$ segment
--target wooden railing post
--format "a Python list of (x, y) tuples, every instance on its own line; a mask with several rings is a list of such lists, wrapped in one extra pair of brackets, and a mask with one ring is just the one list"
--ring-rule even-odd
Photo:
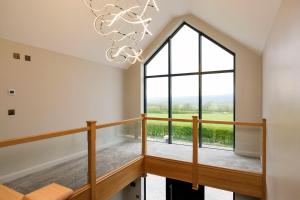
[(147, 125), (146, 114), (141, 114), (142, 122), (142, 154), (144, 157), (147, 153)]
[(197, 170), (198, 160), (198, 156), (199, 140), (198, 135), (199, 123), (198, 116), (193, 116), (193, 135), (193, 167), (192, 178), (193, 184), (192, 182), (192, 187), (194, 190), (198, 190), (198, 175)]
[(88, 131), (88, 183), (90, 186), (90, 200), (96, 200), (96, 157), (96, 121), (87, 121)]
[(266, 188), (266, 157), (267, 151), (266, 153), (267, 137), (267, 128), (266, 119), (263, 119), (262, 134), (262, 167), (263, 179), (264, 195), (264, 200), (266, 199), (266, 192), (267, 194), (266, 190), (267, 186)]

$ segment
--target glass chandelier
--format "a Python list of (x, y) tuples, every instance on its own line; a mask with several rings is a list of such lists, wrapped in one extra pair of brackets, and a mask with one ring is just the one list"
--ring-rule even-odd
[(108, 61), (119, 63), (127, 62), (134, 65), (137, 61), (142, 62), (142, 49), (137, 49), (138, 44), (144, 39), (146, 35), (152, 35), (148, 27), (152, 20), (152, 17), (146, 17), (150, 14), (151, 10), (158, 12), (159, 10), (155, 0), (106, 0), (107, 2), (100, 0), (83, 0), (87, 7), (88, 7), (95, 18), (93, 23), (95, 32), (111, 41), (111, 46), (106, 51), (106, 57)]

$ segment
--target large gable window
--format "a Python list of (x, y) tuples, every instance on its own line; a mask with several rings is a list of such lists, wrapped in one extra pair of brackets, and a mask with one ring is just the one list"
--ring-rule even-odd
[[(217, 120), (223, 120), (230, 121), (234, 120), (234, 99), (235, 59), (235, 54), (215, 41), (186, 23), (184, 23), (173, 33), (145, 64), (144, 75), (144, 109), (148, 116), (176, 118), (186, 118), (191, 119), (193, 115), (198, 115), (200, 119)], [(192, 144), (192, 127), (185, 123), (174, 122), (174, 123), (169, 122), (149, 121), (148, 128), (148, 140), (161, 141), (170, 143), (183, 144)], [(234, 149), (234, 127), (231, 125), (202, 125), (200, 128), (200, 145), (204, 147), (208, 147), (230, 149)]]

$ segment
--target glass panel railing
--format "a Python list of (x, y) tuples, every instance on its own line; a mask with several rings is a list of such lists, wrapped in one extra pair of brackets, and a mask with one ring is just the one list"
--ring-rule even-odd
[(202, 147), (204, 147), (216, 149), (233, 150), (234, 146), (234, 127), (233, 125), (215, 124), (202, 124), (201, 127), (200, 132), (202, 144)]
[[(188, 162), (192, 162), (192, 150), (193, 152), (192, 145), (192, 123), (190, 122), (171, 122), (177, 124), (175, 127), (173, 124), (171, 131), (173, 132), (173, 136), (176, 135), (176, 143), (169, 140), (168, 133), (168, 122), (162, 121), (148, 120), (147, 123), (147, 130), (148, 138), (147, 143), (148, 151), (148, 155), (153, 156)], [(155, 134), (157, 135), (161, 135), (161, 140), (155, 140), (149, 139), (149, 134), (152, 135), (154, 130), (151, 130), (152, 124), (155, 124), (156, 131)], [(186, 124), (182, 126), (183, 123)], [(160, 127), (160, 129), (157, 128)]]
[(87, 145), (86, 132), (54, 138), (7, 147), (0, 149), (0, 161), (1, 159), (0, 171), (1, 183), (23, 194), (27, 194), (52, 183), (56, 183), (75, 190), (86, 184), (87, 184)]
[(118, 169), (118, 168), (140, 156), (142, 152), (141, 133), (141, 121), (134, 121), (128, 124), (124, 124), (105, 128), (97, 129), (96, 156), (96, 172), (98, 178), (113, 170)]
[[(230, 138), (231, 133), (227, 133), (233, 125), (218, 125), (202, 124), (206, 127), (213, 126), (218, 130), (212, 131), (210, 137), (204, 138), (211, 140), (209, 145), (203, 144), (202, 148), (199, 148), (198, 162), (202, 164), (239, 170), (244, 171), (262, 172), (261, 159), (261, 137), (262, 131), (260, 127), (236, 126), (234, 138)], [(235, 148), (231, 148), (232, 142), (230, 141), (234, 141)], [(217, 128), (217, 126), (221, 126)]]
[[(147, 140), (153, 142), (155, 142), (168, 143), (169, 139), (169, 122), (163, 121), (154, 120), (151, 120), (147, 121)], [(146, 117), (152, 117), (167, 118), (168, 116), (168, 114), (163, 114), (151, 113), (146, 115), (148, 116)]]

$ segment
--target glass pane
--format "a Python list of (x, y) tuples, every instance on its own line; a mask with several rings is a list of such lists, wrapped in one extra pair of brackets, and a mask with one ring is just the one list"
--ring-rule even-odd
[(202, 56), (202, 71), (211, 71), (226, 70), (230, 70), (234, 68), (234, 56), (210, 40), (203, 36), (201, 37), (202, 41), (202, 52), (201, 50)]
[[(202, 76), (202, 119), (209, 120), (216, 120), (233, 121), (233, 116), (234, 84), (233, 80), (234, 78), (233, 73), (225, 73), (221, 74), (207, 74)], [(202, 124), (202, 138), (203, 146), (231, 149), (233, 148), (233, 125), (224, 125), (206, 124)]]
[[(215, 146), (216, 142), (213, 143), (212, 147), (218, 147), (216, 148), (199, 148), (198, 159), (199, 163), (207, 165), (227, 168), (239, 170), (244, 171), (250, 171), (254, 172), (261, 173), (261, 161), (259, 153), (261, 143), (258, 138), (258, 140), (253, 140), (253, 134), (258, 137), (261, 136), (258, 131), (258, 130), (262, 131), (259, 128), (255, 127), (236, 126), (236, 132), (237, 139), (236, 137), (237, 144), (234, 151), (228, 149), (221, 149), (220, 146)], [(215, 130), (213, 134), (210, 135), (213, 137), (208, 138), (214, 141), (220, 139), (226, 139), (226, 131), (224, 134), (224, 128), (219, 127), (224, 125), (218, 125), (218, 127), (215, 127)], [(243, 152), (257, 152), (252, 155), (246, 154), (244, 156)], [(239, 137), (243, 137), (243, 141), (239, 141)], [(257, 146), (253, 148), (253, 144), (257, 144)], [(220, 145), (220, 141), (216, 144)], [(251, 135), (251, 133), (252, 137), (246, 137)], [(233, 127), (228, 127), (227, 124), (228, 129)], [(209, 128), (214, 128), (213, 126)]]
[(157, 75), (168, 74), (168, 44), (166, 44), (153, 58), (147, 65), (146, 68), (146, 75), (148, 76)]
[[(191, 75), (189, 76), (177, 76), (172, 78), (172, 118), (192, 119), (192, 116), (198, 115), (199, 109), (198, 110), (199, 104), (199, 75)], [(179, 122), (173, 122), (172, 125), (173, 139), (173, 143), (182, 144), (192, 144), (192, 127), (191, 123)]]
[(141, 155), (142, 148), (141, 141), (141, 121), (135, 121), (128, 124), (124, 124), (116, 126), (108, 127), (97, 130), (97, 138), (96, 167), (96, 172), (97, 178), (102, 176), (111, 171), (117, 169), (127, 163)]
[[(151, 117), (160, 117), (167, 118), (168, 116), (168, 80), (167, 76), (162, 78), (148, 78), (147, 81), (147, 87), (146, 91), (147, 99), (147, 115)], [(163, 141), (167, 140), (168, 132), (168, 124), (167, 122), (157, 121), (148, 121), (147, 128), (147, 130), (148, 140)]]
[(172, 53), (171, 58), (172, 62), (172, 74), (183, 73), (198, 72), (199, 70), (199, 34), (191, 28), (186, 25), (184, 25), (172, 39), (171, 42)]
[[(82, 132), (82, 133), (54, 138), (12, 146), (1, 149), (0, 154), (1, 165), (0, 176), (4, 177), (8, 175), (8, 179), (3, 179), (3, 184), (23, 194), (27, 194), (53, 183), (57, 183), (66, 187), (76, 190), (80, 188), (87, 183), (88, 164), (87, 159), (87, 136), (86, 132)], [(11, 174), (23, 170), (24, 173), (12, 177)], [(40, 166), (44, 167), (40, 170), (30, 170)], [(0, 196), (0, 199), (7, 199), (4, 197)]]

